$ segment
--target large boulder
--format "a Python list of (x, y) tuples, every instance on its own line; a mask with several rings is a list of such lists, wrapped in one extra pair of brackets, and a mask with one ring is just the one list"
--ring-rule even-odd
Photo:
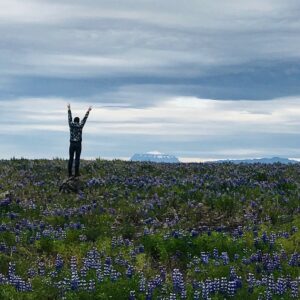
[(78, 193), (80, 190), (81, 192), (84, 188), (84, 183), (77, 177), (70, 177), (66, 179), (60, 184), (59, 189), (60, 192), (69, 193), (73, 193), (71, 192)]

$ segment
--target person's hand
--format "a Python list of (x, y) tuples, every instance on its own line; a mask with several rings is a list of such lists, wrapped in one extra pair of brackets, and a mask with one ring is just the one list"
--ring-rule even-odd
[(68, 109), (70, 109), (70, 104), (67, 105)]
[(89, 113), (92, 109), (91, 105), (88, 109), (88, 111)]

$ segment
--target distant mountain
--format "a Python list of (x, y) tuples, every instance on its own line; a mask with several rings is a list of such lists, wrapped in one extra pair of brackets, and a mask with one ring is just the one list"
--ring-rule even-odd
[(238, 164), (239, 163), (244, 163), (251, 164), (255, 163), (270, 164), (276, 163), (287, 164), (291, 164), (300, 163), (297, 161), (286, 158), (274, 157), (270, 158), (266, 158), (252, 159), (234, 160), (223, 160), (215, 161), (219, 163), (229, 162)]
[(138, 153), (134, 154), (131, 158), (130, 160), (133, 161), (147, 161), (161, 163), (178, 163), (180, 162), (176, 156), (165, 154), (155, 151), (156, 152)]

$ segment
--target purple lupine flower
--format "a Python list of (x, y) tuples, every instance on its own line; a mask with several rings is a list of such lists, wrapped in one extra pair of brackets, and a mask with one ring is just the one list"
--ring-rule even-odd
[(40, 276), (45, 276), (45, 263), (43, 261), (39, 261), (38, 266), (38, 272)]
[(152, 291), (147, 290), (146, 293), (146, 300), (152, 300)]
[(126, 275), (128, 278), (132, 278), (134, 271), (134, 267), (131, 265), (130, 264), (126, 270)]
[(220, 290), (222, 293), (226, 293), (227, 291), (227, 287), (228, 283), (226, 277), (222, 277), (220, 281)]
[(173, 269), (172, 273), (172, 277), (173, 287), (175, 293), (179, 293), (184, 289), (184, 285), (183, 276), (179, 269)]
[(284, 278), (280, 277), (279, 277), (276, 284), (275, 289), (275, 293), (278, 295), (283, 295), (285, 293), (286, 289), (286, 283)]
[(236, 293), (237, 288), (236, 285), (236, 281), (234, 280), (229, 280), (227, 288), (227, 292), (229, 297), (234, 297), (234, 296)]
[(187, 299), (187, 292), (185, 288), (183, 288), (180, 294), (180, 298), (183, 299)]
[(169, 300), (176, 300), (177, 299), (176, 294), (171, 292), (169, 298)]
[(61, 269), (63, 268), (64, 263), (61, 255), (59, 254), (57, 254), (55, 262), (55, 267), (58, 272), (62, 270)]
[(235, 261), (239, 259), (239, 254), (235, 253), (234, 255), (234, 259)]
[(230, 273), (229, 277), (230, 279), (228, 280), (232, 281), (236, 279), (237, 277), (237, 276), (236, 272), (235, 267), (230, 267)]
[(248, 293), (253, 293), (254, 285), (255, 285), (255, 281), (254, 274), (252, 273), (248, 273), (247, 279), (248, 285)]
[(102, 274), (101, 269), (96, 269), (96, 276), (97, 280), (99, 283), (103, 281), (103, 272)]
[(36, 272), (34, 268), (29, 268), (27, 272), (28, 277), (31, 278), (35, 276), (36, 276)]
[(291, 232), (292, 234), (298, 231), (298, 227), (296, 226), (292, 226)]
[(213, 251), (213, 255), (214, 259), (218, 259), (219, 258), (218, 249), (214, 248)]
[(140, 275), (139, 284), (139, 291), (141, 292), (145, 292), (146, 290), (146, 280), (143, 273), (141, 271)]
[(209, 297), (209, 291), (206, 285), (204, 284), (203, 283), (202, 290), (202, 298), (205, 300), (211, 299)]
[(276, 288), (275, 284), (274, 275), (272, 274), (270, 274), (268, 278), (267, 287), (267, 289), (273, 292), (275, 292), (275, 288)]
[(265, 299), (268, 300), (272, 300), (272, 292), (271, 291), (267, 289), (265, 292)]
[(296, 252), (294, 252), (291, 256), (291, 257), (288, 264), (291, 266), (300, 266), (300, 255)]
[(221, 282), (219, 278), (214, 278), (213, 282), (212, 283), (212, 293), (214, 293), (219, 292), (220, 288), (220, 282)]
[(135, 300), (136, 299), (135, 295), (135, 291), (133, 290), (130, 291), (129, 300)]
[(11, 262), (9, 262), (8, 271), (8, 278), (10, 279), (14, 277), (15, 277), (15, 263)]
[(265, 232), (263, 232), (261, 239), (264, 243), (267, 243), (269, 239), (267, 233)]
[(222, 252), (221, 257), (221, 258), (223, 261), (223, 265), (228, 265), (229, 263), (229, 258), (227, 252)]
[(94, 279), (90, 279), (88, 283), (88, 290), (93, 292), (94, 290), (95, 292), (95, 280)]
[(145, 249), (144, 251), (144, 247), (141, 243), (138, 247), (139, 251), (139, 253), (144, 253)]
[(199, 291), (195, 291), (194, 294), (193, 299), (196, 300), (200, 300), (200, 292)]
[(290, 284), (291, 290), (291, 297), (295, 299), (298, 299), (299, 295), (298, 283), (295, 279), (293, 282), (292, 280)]
[(208, 264), (209, 262), (209, 257), (205, 252), (201, 252), (201, 260), (203, 264)]
[(110, 278), (112, 282), (113, 282), (117, 281), (119, 274), (115, 269), (111, 269)]
[(71, 289), (73, 290), (77, 290), (79, 286), (79, 278), (77, 270), (77, 260), (75, 256), (72, 256), (71, 259), (70, 268), (71, 266), (71, 280), (70, 285), (71, 283)]

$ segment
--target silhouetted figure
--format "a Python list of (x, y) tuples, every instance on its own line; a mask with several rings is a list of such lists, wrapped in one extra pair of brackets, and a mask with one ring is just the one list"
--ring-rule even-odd
[(75, 117), (73, 122), (72, 119), (72, 115), (70, 107), (70, 104), (68, 104), (68, 119), (70, 130), (70, 139), (69, 156), (68, 169), (69, 177), (73, 176), (72, 175), (72, 169), (74, 157), (74, 153), (75, 155), (75, 177), (80, 176), (79, 172), (80, 158), (81, 153), (82, 131), (84, 125), (92, 108), (90, 106), (81, 123), (79, 117)]

